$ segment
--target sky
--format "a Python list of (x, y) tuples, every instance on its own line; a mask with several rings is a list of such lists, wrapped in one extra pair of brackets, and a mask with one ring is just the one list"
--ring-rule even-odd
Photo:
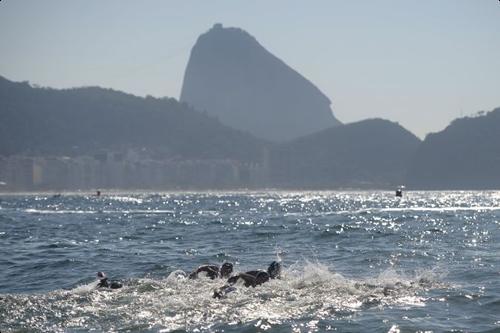
[(382, 118), (397, 122), (420, 137), (444, 129), (453, 119), (500, 107), (500, 0), (309, 0), (140, 0), (0, 0), (0, 75), (14, 81), (28, 81), (33, 84), (56, 88), (99, 86), (124, 91), (135, 95), (179, 98), (184, 72), (191, 50), (198, 36), (211, 28), (216, 23), (244, 29), (252, 35), (267, 49), (312, 82), (332, 100), (332, 112), (341, 122), (348, 123), (369, 118)]

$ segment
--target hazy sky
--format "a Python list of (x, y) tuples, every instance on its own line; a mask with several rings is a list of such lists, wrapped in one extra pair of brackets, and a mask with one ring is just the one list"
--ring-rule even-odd
[(428, 132), (441, 130), (454, 118), (500, 107), (500, 0), (368, 0), (364, 1), (220, 0), (70, 0), (0, 0), (0, 75), (15, 81), (28, 80), (32, 83), (56, 88), (97, 85), (140, 95), (179, 97), (184, 71), (191, 48), (200, 34), (208, 30), (216, 22), (245, 29), (265, 47), (318, 86), (332, 101), (334, 114), (345, 123), (367, 118), (380, 117), (398, 122), (422, 138)]

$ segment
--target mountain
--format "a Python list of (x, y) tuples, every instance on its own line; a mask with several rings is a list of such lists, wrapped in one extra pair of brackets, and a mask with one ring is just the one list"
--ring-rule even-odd
[(214, 118), (198, 112), (184, 104), (170, 98), (138, 97), (109, 89), (93, 87), (58, 90), (47, 88), (36, 88), (25, 82), (16, 84), (0, 76), (0, 155), (23, 154), (33, 155), (54, 154), (76, 155), (90, 153), (100, 150), (140, 149), (164, 156), (186, 158), (227, 158), (245, 161), (254, 161), (260, 159), (263, 142), (248, 134), (227, 127)]
[(205, 110), (225, 124), (240, 130), (247, 131), (258, 137), (273, 141), (281, 142), (291, 140), (341, 123), (333, 116), (330, 106), (331, 102), (317, 87), (264, 48), (248, 33), (238, 28), (225, 28), (220, 24), (215, 24), (212, 29), (199, 37), (192, 50), (185, 74), (180, 100), (189, 104), (199, 110)]
[(408, 182), (413, 188), (422, 189), (500, 189), (500, 107), (490, 112), (476, 117), (461, 118), (454, 121), (443, 131), (428, 135), (417, 151), (408, 175)]
[(410, 162), (420, 142), (417, 137), (396, 123), (380, 119), (371, 119), (335, 127), (276, 146), (271, 153), (270, 169), (272, 173), (271, 178), (275, 186), (293, 188), (313, 188), (317, 189), (345, 187), (368, 188), (394, 187), (403, 182)]

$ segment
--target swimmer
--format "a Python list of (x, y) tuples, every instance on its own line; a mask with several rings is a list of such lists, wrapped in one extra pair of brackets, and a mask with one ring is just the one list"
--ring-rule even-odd
[(243, 280), (246, 287), (250, 287), (250, 286), (254, 287), (270, 280), (271, 279), (279, 278), (281, 273), (281, 263), (274, 261), (268, 267), (267, 271), (260, 270), (256, 270), (250, 271), (236, 275), (228, 279), (228, 284), (235, 284), (239, 279)]
[(97, 288), (101, 288), (118, 289), (122, 287), (123, 286), (122, 283), (121, 283), (117, 281), (109, 281), (109, 280), (104, 272), (98, 272), (97, 275), (97, 277), (99, 281)]
[(196, 279), (200, 273), (205, 273), (207, 277), (211, 279), (220, 278), (228, 278), (233, 271), (233, 264), (226, 262), (220, 268), (216, 265), (204, 265), (199, 267), (189, 275), (189, 279)]
[(237, 289), (232, 286), (242, 279), (245, 287), (255, 287), (269, 281), (271, 279), (279, 279), (281, 276), (281, 263), (274, 261), (268, 267), (267, 271), (261, 270), (256, 270), (250, 271), (243, 273), (238, 274), (229, 278), (226, 285), (214, 291), (213, 298), (220, 298), (224, 296), (228, 293)]

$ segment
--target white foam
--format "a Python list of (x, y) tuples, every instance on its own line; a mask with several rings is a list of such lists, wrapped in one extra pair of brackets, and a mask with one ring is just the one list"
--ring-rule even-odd
[(110, 214), (172, 214), (176, 212), (173, 210), (157, 210), (153, 209), (129, 210), (80, 210), (47, 210), (33, 209), (28, 209), (23, 210), (28, 213), (41, 214), (95, 214), (99, 213)]
[(142, 204), (144, 201), (144, 199), (140, 198), (125, 196), (111, 196), (106, 198), (106, 199), (113, 200), (121, 202), (126, 202), (131, 203)]
[(84, 294), (92, 291), (96, 289), (98, 289), (97, 288), (99, 281), (96, 280), (96, 281), (89, 283), (89, 284), (77, 286), (77, 287), (69, 291), (72, 293), (79, 294)]
[[(17, 317), (11, 319), (29, 322), (30, 318), (38, 318), (33, 326), (39, 330), (62, 331), (71, 323), (72, 327), (81, 327), (114, 332), (117, 328), (130, 326), (139, 327), (152, 327), (170, 330), (203, 330), (222, 323), (231, 324), (260, 323), (259, 327), (307, 317), (316, 320), (335, 317), (338, 312), (355, 313), (365, 307), (418, 307), (426, 305), (425, 290), (440, 285), (432, 280), (433, 273), (426, 271), (419, 275), (411, 276), (388, 270), (372, 278), (362, 279), (347, 278), (321, 263), (307, 261), (303, 263), (296, 263), (284, 270), (282, 279), (273, 280), (255, 288), (246, 288), (238, 284), (235, 291), (220, 299), (212, 298), (214, 290), (225, 285), (225, 280), (204, 278), (189, 280), (184, 272), (176, 270), (163, 279), (132, 279), (118, 292), (96, 291), (97, 281), (75, 288), (70, 293), (61, 291), (39, 295), (21, 296), (29, 299), (31, 310), (27, 315), (24, 310), (25, 302), (16, 302), (12, 304)], [(42, 315), (47, 312), (64, 314), (58, 318), (52, 318), (50, 322)], [(422, 288), (419, 279), (427, 273), (427, 280)]]

